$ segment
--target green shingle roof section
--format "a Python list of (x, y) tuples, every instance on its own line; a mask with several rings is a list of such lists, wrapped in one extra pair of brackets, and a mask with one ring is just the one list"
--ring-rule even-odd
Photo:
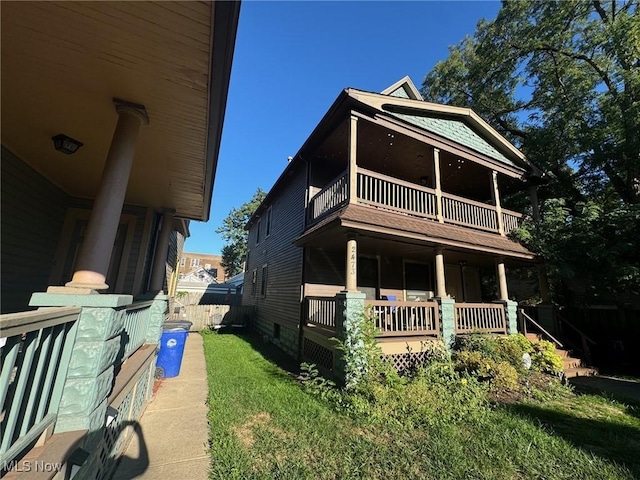
[(462, 121), (456, 120), (389, 112), (392, 115), (416, 126), (456, 142), (467, 147), (505, 164), (512, 166), (516, 166), (511, 160), (506, 157), (476, 133)]
[(389, 96), (404, 98), (410, 98), (403, 86), (401, 86), (389, 94)]

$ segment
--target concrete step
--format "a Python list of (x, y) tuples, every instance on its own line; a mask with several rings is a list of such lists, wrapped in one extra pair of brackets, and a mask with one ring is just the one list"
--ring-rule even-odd
[(540, 339), (540, 335), (533, 333), (528, 333), (524, 336), (526, 336), (526, 338), (532, 342), (538, 342)]
[(565, 358), (570, 357), (570, 351), (568, 350), (560, 349), (556, 348), (555, 352), (562, 358), (564, 359)]
[(571, 368), (564, 371), (564, 375), (566, 379), (577, 377), (586, 376), (590, 376), (597, 375), (597, 370), (587, 367), (578, 367), (576, 368)]
[(567, 370), (580, 367), (582, 366), (582, 360), (579, 358), (571, 357), (567, 356), (562, 358), (563, 362), (563, 370)]

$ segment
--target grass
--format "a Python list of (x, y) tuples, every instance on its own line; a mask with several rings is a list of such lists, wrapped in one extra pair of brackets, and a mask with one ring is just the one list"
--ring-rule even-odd
[(422, 429), (391, 427), (351, 418), (301, 388), (295, 378), (261, 353), (262, 346), (232, 335), (204, 334), (204, 341), (208, 375), (211, 437), (211, 479), (381, 479), (401, 478), (440, 479), (625, 479), (640, 478), (640, 416), (638, 408), (607, 400), (594, 395), (572, 396), (543, 403), (537, 402), (520, 403), (489, 410), (481, 420), (474, 422), (465, 421)]

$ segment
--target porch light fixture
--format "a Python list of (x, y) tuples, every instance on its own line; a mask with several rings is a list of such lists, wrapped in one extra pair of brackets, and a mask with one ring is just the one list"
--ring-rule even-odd
[(72, 154), (76, 152), (84, 144), (66, 135), (62, 134), (59, 134), (51, 138), (53, 139), (55, 149), (66, 154)]

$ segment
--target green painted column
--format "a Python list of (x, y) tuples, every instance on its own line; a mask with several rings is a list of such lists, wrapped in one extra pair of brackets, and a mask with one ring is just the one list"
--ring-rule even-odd
[(60, 432), (87, 429), (89, 433), (83, 445), (86, 450), (93, 451), (102, 436), (106, 417), (107, 399), (112, 390), (114, 377), (114, 364), (121, 349), (121, 337), (126, 306), (132, 303), (133, 297), (128, 295), (43, 293), (34, 293), (29, 305), (42, 307), (61, 306), (78, 306), (82, 308), (78, 322), (76, 339), (72, 352), (67, 377), (58, 411), (55, 432)]
[(506, 301), (497, 301), (497, 303), (504, 305), (506, 318), (507, 334), (514, 334), (518, 333), (517, 302), (508, 300)]
[(149, 315), (149, 322), (147, 327), (147, 331), (145, 339), (146, 343), (153, 343), (157, 344), (159, 342), (162, 332), (162, 327), (168, 307), (168, 295), (158, 294), (153, 297), (153, 303), (150, 308)]
[(435, 299), (438, 304), (438, 311), (440, 323), (441, 337), (448, 349), (451, 347), (455, 338), (455, 300), (450, 298), (440, 298), (436, 297)]
[(344, 351), (336, 349), (334, 359), (334, 372), (338, 380), (344, 383), (347, 389), (355, 386), (362, 375), (366, 372), (367, 364), (367, 359), (364, 342), (362, 340), (362, 324), (366, 320), (364, 314), (364, 303), (366, 294), (358, 292), (341, 292), (336, 295), (336, 335), (338, 340), (342, 342), (349, 354), (347, 359)]

